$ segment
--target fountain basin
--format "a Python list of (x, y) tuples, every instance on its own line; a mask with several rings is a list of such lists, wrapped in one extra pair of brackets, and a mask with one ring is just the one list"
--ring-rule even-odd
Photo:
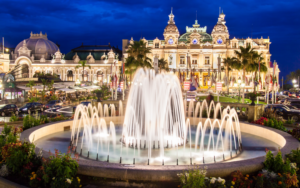
[[(152, 181), (178, 181), (177, 174), (190, 168), (190, 165), (167, 165), (153, 165), (127, 164), (109, 163), (102, 161), (97, 161), (93, 159), (81, 159), (79, 162), (79, 169), (78, 173), (84, 175), (109, 178), (121, 180)], [(243, 160), (243, 159), (234, 158), (223, 162), (203, 164), (208, 167), (207, 174), (208, 177), (225, 177), (235, 170), (239, 170), (243, 173), (250, 173), (262, 169), (265, 158), (264, 154), (252, 158)], [(290, 135), (281, 131), (267, 127), (246, 123), (240, 122), (241, 132), (247, 134), (252, 135), (255, 137), (261, 137), (276, 144), (280, 147), (283, 156), (293, 150), (300, 146), (299, 141), (294, 138)], [(66, 121), (55, 123), (51, 123), (29, 129), (25, 131), (21, 134), (21, 140), (39, 143), (39, 139), (55, 133), (59, 134), (72, 129), (73, 121), (70, 121)], [(122, 124), (124, 120), (124, 117), (105, 117), (105, 122), (113, 121), (116, 126)], [(196, 125), (200, 120), (200, 118), (190, 118), (191, 125)], [(48, 151), (43, 151), (43, 156), (47, 158), (49, 155)], [(197, 165), (203, 166), (202, 161), (196, 161)], [(36, 150), (39, 151), (38, 144)]]

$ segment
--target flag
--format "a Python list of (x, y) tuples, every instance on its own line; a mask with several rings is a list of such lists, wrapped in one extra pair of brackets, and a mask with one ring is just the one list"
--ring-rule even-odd
[(115, 80), (114, 78), (115, 83), (114, 86), (117, 87), (117, 82), (118, 84), (117, 80), (118, 81), (116, 74), (115, 75)]

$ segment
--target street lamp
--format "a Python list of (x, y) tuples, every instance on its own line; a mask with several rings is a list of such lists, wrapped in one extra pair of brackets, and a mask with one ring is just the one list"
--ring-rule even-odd
[(76, 84), (77, 85), (79, 86), (81, 82), (80, 83), (79, 79), (77, 79)]
[(94, 85), (97, 85), (97, 80), (96, 79), (93, 81)]
[(240, 103), (240, 90), (245, 87), (245, 84), (241, 82), (243, 81), (239, 78), (238, 77), (237, 83), (234, 84), (234, 87), (238, 87), (239, 92), (239, 96), (238, 100)]
[(295, 84), (297, 81), (294, 79), (292, 82)]

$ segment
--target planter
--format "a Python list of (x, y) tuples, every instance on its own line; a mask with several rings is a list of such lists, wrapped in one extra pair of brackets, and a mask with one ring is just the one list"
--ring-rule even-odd
[(97, 102), (102, 102), (101, 99), (102, 97), (102, 93), (96, 93), (97, 97)]
[(250, 100), (252, 101), (250, 105), (255, 105), (255, 102), (256, 96), (250, 96)]

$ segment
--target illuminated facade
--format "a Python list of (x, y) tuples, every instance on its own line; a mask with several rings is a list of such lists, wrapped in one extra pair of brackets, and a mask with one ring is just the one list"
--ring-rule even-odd
[[(151, 50), (149, 57), (154, 63), (154, 58), (164, 58), (169, 64), (169, 68), (179, 76), (179, 73), (187, 79), (189, 79), (189, 74), (185, 75), (189, 72), (193, 71), (201, 89), (209, 89), (211, 86), (212, 76), (222, 81), (225, 74), (222, 62), (225, 57), (235, 57), (234, 51), (239, 49), (240, 46), (245, 47), (249, 45), (256, 51), (263, 56), (264, 60), (268, 69), (268, 74), (273, 74), (273, 69), (269, 62), (271, 61), (271, 55), (269, 51), (271, 42), (269, 38), (263, 38), (263, 37), (255, 39), (249, 38), (244, 39), (234, 38), (229, 39), (229, 30), (226, 25), (225, 14), (221, 13), (218, 18), (218, 22), (214, 27), (211, 33), (207, 33), (207, 27), (200, 27), (196, 19), (194, 26), (192, 27), (186, 27), (186, 33), (180, 34), (174, 20), (174, 14), (171, 12), (168, 23), (164, 30), (164, 39), (162, 40), (157, 38), (153, 40), (142, 39)], [(232, 90), (235, 81), (240, 78), (242, 79), (242, 71), (232, 70), (228, 78), (230, 87)], [(245, 88), (250, 91), (253, 89), (254, 79), (254, 73), (246, 73), (246, 79)], [(124, 59), (128, 57), (126, 50), (129, 44), (134, 42), (131, 37), (131, 40), (123, 39), (123, 49)], [(265, 78), (266, 74), (261, 74), (261, 79), (262, 86), (258, 89), (263, 90)], [(275, 71), (275, 74), (278, 79), (279, 71), (278, 66)]]
[[(56, 74), (60, 77), (62, 81), (74, 81), (78, 80), (82, 81), (82, 77), (83, 69), (81, 68), (75, 69), (75, 68), (80, 60), (86, 60), (87, 64), (91, 66), (91, 68), (85, 68), (84, 77), (83, 76), (84, 81), (92, 81), (97, 80), (100, 84), (110, 81), (109, 77), (113, 71), (119, 72), (117, 67), (121, 65), (121, 55), (122, 51), (109, 45), (82, 45), (73, 49), (65, 55), (61, 53), (57, 45), (55, 44), (47, 38), (47, 34), (40, 33), (36, 34), (31, 33), (29, 39), (26, 39), (19, 43), (15, 49), (11, 54), (5, 54), (6, 60), (9, 64), (10, 71), (17, 66), (22, 66), (18, 75), (17, 78), (32, 78), (37, 73), (52, 74)], [(112, 65), (116, 66), (112, 69)], [(1, 63), (1, 56), (0, 61)]]

